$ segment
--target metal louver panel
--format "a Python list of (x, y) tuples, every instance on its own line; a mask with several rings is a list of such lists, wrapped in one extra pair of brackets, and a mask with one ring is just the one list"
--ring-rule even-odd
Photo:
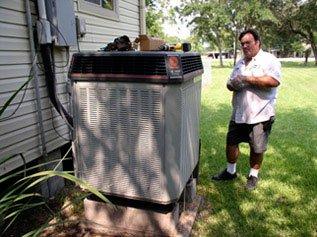
[[(191, 174), (192, 170), (195, 166), (198, 161), (199, 147), (199, 140), (197, 139), (199, 136), (199, 129), (200, 107), (200, 91), (201, 83), (194, 83), (196, 84), (191, 84), (183, 89), (181, 95), (181, 105), (182, 109), (181, 118), (181, 132), (180, 161), (180, 172), (183, 174)], [(186, 183), (189, 177), (182, 176), (183, 180), (181, 181)]]
[(181, 58), (181, 62), (182, 66), (183, 74), (185, 74), (199, 70), (203, 69), (203, 67), (200, 55), (182, 55)]
[(81, 177), (106, 193), (136, 197), (142, 197), (145, 199), (159, 199), (161, 194), (162, 186), (161, 182), (162, 168), (162, 163), (161, 158), (163, 153), (162, 142), (163, 137), (162, 132), (162, 98), (161, 87), (154, 85), (150, 88), (134, 86), (127, 84), (113, 86), (111, 83), (81, 83), (78, 100), (80, 117), (78, 123), (79, 152), (81, 157)]

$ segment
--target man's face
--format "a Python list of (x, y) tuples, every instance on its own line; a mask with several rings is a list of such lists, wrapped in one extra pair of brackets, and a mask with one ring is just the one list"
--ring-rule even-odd
[(244, 55), (246, 59), (252, 59), (252, 57), (256, 56), (260, 49), (260, 42), (255, 40), (252, 34), (248, 33), (242, 37), (240, 41), (242, 50), (243, 50)]

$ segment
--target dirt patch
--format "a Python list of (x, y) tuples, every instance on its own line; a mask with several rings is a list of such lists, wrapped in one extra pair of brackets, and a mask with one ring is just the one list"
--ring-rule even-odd
[[(11, 237), (20, 236), (29, 232), (38, 229), (41, 233), (40, 229), (50, 225), (52, 226), (46, 230), (51, 230), (56, 229), (57, 231), (53, 236), (85, 236), (83, 235), (75, 235), (71, 233), (76, 232), (81, 233), (77, 227), (83, 218), (83, 207), (82, 200), (87, 194), (77, 187), (72, 185), (63, 188), (61, 193), (54, 199), (46, 200), (46, 204), (26, 211), (20, 214), (18, 218), (12, 224), (9, 229), (3, 232), (6, 227), (9, 223), (5, 223), (4, 227), (0, 231), (0, 236), (7, 236)], [(70, 235), (56, 235), (56, 233), (63, 233), (62, 229), (65, 228)], [(32, 199), (27, 201), (30, 203), (35, 200)], [(47, 232), (48, 233), (53, 234), (49, 232), (45, 231), (43, 233)]]
[[(5, 233), (0, 236), (7, 236), (12, 237), (21, 236), (31, 231), (38, 230), (38, 235), (42, 237), (64, 237), (68, 236), (81, 237), (98, 237), (121, 236), (131, 237), (138, 236), (132, 233), (118, 234), (118, 230), (112, 231), (106, 231), (101, 228), (93, 228), (94, 224), (85, 219), (84, 214), (84, 209), (83, 200), (88, 194), (84, 192), (79, 188), (74, 186), (67, 186), (62, 191), (59, 196), (52, 200), (48, 200), (46, 205), (28, 211), (20, 215), (18, 219), (14, 223)], [(188, 236), (191, 231), (191, 228), (197, 212), (200, 202), (200, 201), (186, 207), (186, 211), (182, 214), (183, 218), (183, 221), (179, 223), (178, 230), (183, 233), (187, 233), (183, 236)]]

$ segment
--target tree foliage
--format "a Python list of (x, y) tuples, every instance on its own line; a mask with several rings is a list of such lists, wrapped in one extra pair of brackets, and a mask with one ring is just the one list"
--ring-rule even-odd
[(167, 20), (171, 21), (169, 22), (174, 22), (173, 15), (173, 11), (171, 12), (164, 12), (160, 9), (165, 9), (166, 11), (169, 7), (169, 4), (167, 0), (146, 0), (146, 19), (147, 35), (163, 39), (167, 42), (170, 43), (176, 43), (181, 41), (179, 37), (175, 36), (169, 36), (164, 33), (163, 28), (163, 23)]
[(270, 5), (271, 10), (279, 21), (278, 25), (279, 29), (291, 35), (296, 36), (304, 43), (309, 44), (314, 54), (315, 59), (315, 63), (317, 66), (317, 36), (317, 0), (287, 0), (283, 1), (275, 0), (271, 0)]
[(162, 26), (163, 24), (163, 15), (159, 8), (159, 2), (154, 0), (146, 0), (146, 27), (147, 35), (152, 36), (163, 38), (165, 37)]
[(182, 19), (189, 19), (188, 24), (193, 27), (193, 34), (202, 40), (209, 43), (212, 47), (216, 47), (219, 52), (227, 51), (236, 53), (238, 42), (237, 38), (240, 32), (247, 28), (253, 28), (259, 31), (262, 38), (262, 46), (267, 49), (276, 50), (280, 51), (282, 56), (286, 56), (293, 52), (298, 52), (305, 49), (300, 46), (304, 43), (311, 45), (312, 51), (314, 52), (316, 65), (317, 61), (316, 32), (317, 32), (317, 0), (286, 0), (282, 1), (278, 0), (250, 0), (246, 1), (234, 0), (188, 0), (183, 2), (175, 10)]
[[(176, 24), (176, 19), (174, 14), (175, 12), (171, 6), (169, 1), (167, 0), (146, 0), (146, 19), (147, 35), (160, 38), (164, 40), (164, 41), (169, 44), (173, 44), (184, 41), (180, 37), (176, 36), (170, 36), (165, 34), (163, 30), (163, 26), (164, 22), (168, 21), (172, 24)], [(164, 11), (161, 10), (164, 9)]]
[(220, 55), (220, 62), (223, 66), (222, 59), (222, 52), (224, 45), (224, 40), (226, 27), (229, 21), (228, 16), (226, 13), (225, 5), (217, 1), (193, 1), (190, 3), (185, 0), (180, 7), (175, 10), (183, 17), (191, 18), (188, 24), (193, 26), (193, 33), (197, 36), (199, 36), (202, 40), (207, 42), (211, 45), (215, 45), (219, 49)]

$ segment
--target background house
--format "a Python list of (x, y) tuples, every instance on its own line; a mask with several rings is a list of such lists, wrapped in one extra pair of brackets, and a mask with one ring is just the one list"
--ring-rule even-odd
[[(0, 162), (9, 157), (14, 157), (0, 166), (0, 176), (24, 164), (43, 156), (43, 149), (42, 142), (45, 141), (44, 147), (49, 157), (54, 158), (61, 157), (61, 146), (70, 143), (70, 133), (68, 127), (52, 105), (49, 100), (43, 71), (43, 67), (39, 60), (38, 64), (39, 78), (39, 88), (40, 100), (36, 100), (36, 93), (35, 80), (31, 81), (24, 90), (19, 93), (0, 119)], [(70, 47), (53, 47), (58, 98), (69, 111), (69, 91), (67, 74), (70, 60), (72, 53), (82, 50), (97, 50), (121, 35), (127, 35), (132, 42), (139, 34), (144, 33), (145, 22), (144, 15), (144, 0), (131, 0), (46, 0), (30, 1), (36, 53), (39, 50), (37, 41), (41, 41), (45, 35), (40, 35), (41, 39), (36, 36), (35, 29), (39, 30), (36, 24), (39, 17), (38, 5), (44, 3), (57, 4), (72, 4), (75, 16), (79, 18), (76, 24), (72, 24), (70, 30), (76, 32), (76, 26), (80, 26), (81, 31), (74, 45)], [(29, 30), (27, 22), (26, 0), (1, 0), (0, 5), (0, 107), (4, 104), (10, 97), (30, 76), (33, 60), (31, 52)], [(73, 20), (71, 15), (65, 17), (58, 24), (68, 23)], [(42, 130), (38, 110), (41, 106), (42, 123), (43, 131)], [(61, 38), (56, 40), (63, 42)]]

